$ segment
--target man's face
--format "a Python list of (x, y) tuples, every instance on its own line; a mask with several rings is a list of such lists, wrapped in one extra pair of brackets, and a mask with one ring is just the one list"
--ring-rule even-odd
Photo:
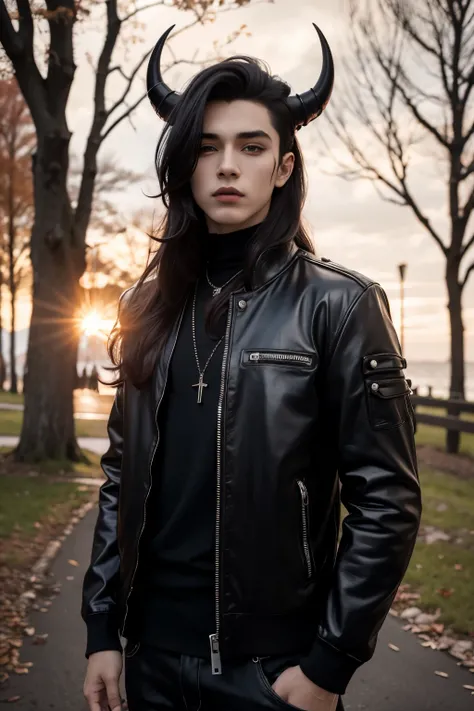
[[(291, 175), (294, 163), (294, 153), (286, 153), (279, 166), (279, 136), (271, 124), (269, 111), (260, 104), (244, 100), (236, 100), (231, 102), (217, 101), (208, 103), (205, 111), (200, 154), (197, 165), (191, 180), (191, 187), (194, 198), (205, 214), (209, 231), (223, 234), (260, 223), (267, 216), (274, 188), (282, 187)], [(216, 195), (216, 190), (234, 187), (242, 196)]]

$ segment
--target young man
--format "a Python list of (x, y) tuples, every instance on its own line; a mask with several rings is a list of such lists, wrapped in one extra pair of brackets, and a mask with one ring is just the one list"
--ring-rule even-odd
[[(292, 98), (287, 84), (269, 74), (256, 60), (239, 56), (199, 72), (180, 97), (160, 79), (160, 55), (169, 30), (158, 43), (148, 65), (149, 97), (166, 124), (157, 152), (157, 171), (166, 212), (158, 241), (162, 244), (139, 281), (121, 300), (118, 326), (108, 348), (118, 372), (117, 391), (109, 422), (110, 448), (101, 461), (107, 480), (101, 488), (91, 563), (85, 576), (82, 614), (88, 628), (88, 667), (84, 689), (91, 711), (120, 708), (119, 681), (123, 663), (119, 633), (126, 638), (125, 677), (129, 711), (261, 711), (265, 709), (335, 710), (355, 670), (372, 657), (378, 633), (409, 562), (419, 525), (421, 506), (413, 433), (414, 425), (403, 359), (382, 288), (370, 279), (316, 256), (300, 219), (305, 193), (304, 164), (295, 132), (321, 114), (331, 95), (334, 73), (330, 49), (319, 29), (324, 59), (322, 74), (313, 90)], [(338, 544), (341, 498), (348, 512)]]

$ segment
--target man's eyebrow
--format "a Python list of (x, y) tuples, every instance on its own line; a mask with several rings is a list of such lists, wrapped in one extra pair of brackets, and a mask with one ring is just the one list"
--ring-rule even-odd
[[(236, 135), (237, 139), (244, 139), (265, 138), (270, 141), (272, 140), (269, 134), (262, 130), (255, 130), (251, 131), (240, 132)], [(219, 140), (219, 135), (215, 133), (203, 132), (202, 137), (203, 139), (214, 140)]]

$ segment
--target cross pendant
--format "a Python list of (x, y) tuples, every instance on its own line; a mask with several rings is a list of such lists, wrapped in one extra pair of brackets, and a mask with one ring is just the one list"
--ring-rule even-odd
[(203, 373), (201, 373), (199, 378), (199, 382), (198, 383), (193, 385), (192, 387), (197, 387), (198, 389), (197, 403), (200, 404), (202, 403), (202, 399), (203, 389), (208, 387), (208, 384), (204, 383), (203, 380)]

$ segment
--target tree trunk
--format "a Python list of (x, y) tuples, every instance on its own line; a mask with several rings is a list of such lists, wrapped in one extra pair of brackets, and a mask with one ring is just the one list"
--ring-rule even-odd
[(6, 368), (5, 361), (3, 353), (3, 333), (2, 310), (2, 291), (3, 279), (1, 269), (1, 263), (0, 265), (0, 391), (4, 391), (4, 386), (6, 375)]
[(49, 459), (67, 459), (78, 462), (82, 456), (75, 437), (73, 401), (79, 333), (74, 318), (78, 303), (79, 279), (85, 268), (84, 250), (74, 244), (72, 211), (66, 186), (70, 133), (65, 128), (39, 140), (33, 168), (36, 212), (31, 244), (31, 257), (33, 269), (33, 307), (30, 327), (27, 360), (27, 384), (23, 425), (19, 444), (15, 453), (16, 459), (34, 461)]
[[(16, 357), (16, 315), (15, 311), (16, 293), (16, 287), (14, 281), (14, 274), (10, 273), (10, 291), (11, 299), (10, 303), (11, 311), (10, 350), (10, 392), (15, 394), (18, 393), (17, 380)], [(12, 262), (10, 266), (10, 271), (14, 272), (14, 265)]]
[[(462, 287), (459, 281), (459, 268), (458, 263), (452, 263), (448, 256), (446, 275), (446, 280), (449, 298), (448, 306), (450, 321), (450, 355), (451, 365), (450, 388), (449, 395), (450, 399), (464, 400), (465, 396), (464, 349), (464, 331), (462, 311)], [(448, 453), (459, 453), (460, 433), (448, 430), (446, 437), (446, 448)], [(459, 415), (459, 408), (452, 406), (448, 408), (448, 415)]]

